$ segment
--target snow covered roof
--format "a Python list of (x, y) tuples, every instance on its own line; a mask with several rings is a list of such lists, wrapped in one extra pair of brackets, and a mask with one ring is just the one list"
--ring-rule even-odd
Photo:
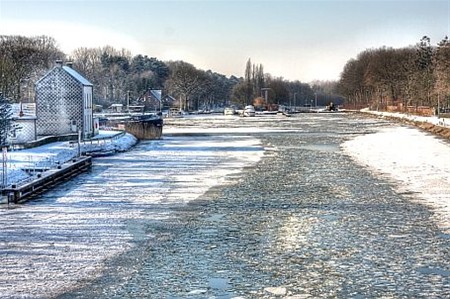
[(35, 83), (37, 85), (45, 78), (55, 70), (55, 69), (60, 68), (67, 72), (68, 74), (80, 83), (85, 86), (93, 86), (93, 84), (72, 68), (68, 66), (62, 66), (58, 63), (55, 67), (48, 72)]
[(151, 95), (157, 99), (155, 100), (161, 101), (161, 97), (162, 91), (160, 90), (150, 90)]
[(68, 66), (63, 66), (62, 68), (74, 78), (81, 83), (86, 86), (93, 86), (93, 84), (76, 71), (72, 68)]

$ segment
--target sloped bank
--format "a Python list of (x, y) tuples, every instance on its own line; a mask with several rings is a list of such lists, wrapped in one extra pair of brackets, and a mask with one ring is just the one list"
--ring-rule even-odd
[[(438, 136), (450, 140), (450, 127), (448, 127), (450, 124), (450, 119), (446, 118), (447, 119), (441, 118), (442, 125), (437, 125), (431, 122), (425, 120), (417, 121), (414, 116), (408, 117), (408, 115), (403, 114), (399, 115), (391, 113), (385, 112), (381, 112), (365, 110), (361, 110), (360, 113), (367, 116), (382, 118), (401, 123), (414, 126)], [(431, 120), (433, 118), (427, 118)]]
[(413, 122), (414, 125), (422, 129), (430, 132), (434, 134), (438, 135), (447, 139), (450, 139), (450, 128), (446, 127), (438, 126), (435, 125), (430, 123), (418, 122)]

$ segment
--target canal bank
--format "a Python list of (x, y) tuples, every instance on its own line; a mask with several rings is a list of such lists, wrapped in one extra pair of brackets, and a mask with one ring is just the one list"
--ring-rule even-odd
[(370, 116), (374, 116), (405, 124), (414, 126), (419, 128), (423, 130), (446, 139), (450, 139), (450, 118), (441, 118), (436, 116), (426, 117), (415, 115), (400, 113), (395, 113), (379, 111), (373, 111), (364, 109), (359, 111), (364, 115)]
[[(13, 190), (12, 186), (18, 187), (22, 185), (29, 184), (36, 186), (40, 183), (32, 182), (44, 182), (43, 175), (45, 172), (52, 173), (64, 174), (67, 167), (70, 170), (78, 168), (77, 164), (81, 155), (93, 155), (101, 153), (109, 153), (122, 152), (128, 150), (137, 143), (137, 139), (130, 134), (118, 131), (101, 131), (99, 135), (88, 141), (76, 142), (68, 141), (54, 142), (31, 148), (8, 151), (3, 153), (3, 164), (1, 176), (1, 181), (4, 188)], [(84, 169), (84, 165), (80, 162), (82, 166), (79, 170)], [(77, 162), (72, 162), (77, 159)]]

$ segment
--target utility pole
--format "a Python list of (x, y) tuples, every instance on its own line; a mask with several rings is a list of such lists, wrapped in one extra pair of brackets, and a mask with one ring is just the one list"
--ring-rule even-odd
[(440, 114), (440, 95), (438, 91), (437, 100), (437, 117), (439, 120)]
[(130, 113), (130, 92), (131, 91), (127, 90), (127, 112)]
[(266, 105), (269, 106), (268, 99), (268, 90), (272, 89), (270, 88), (261, 88), (261, 91), (264, 91), (264, 97)]

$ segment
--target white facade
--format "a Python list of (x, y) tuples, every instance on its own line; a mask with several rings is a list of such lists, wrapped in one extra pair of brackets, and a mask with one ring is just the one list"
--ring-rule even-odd
[(36, 117), (25, 116), (25, 117), (16, 118), (12, 120), (13, 125), (17, 127), (11, 134), (7, 139), (8, 143), (13, 144), (21, 144), (36, 140)]
[(90, 82), (69, 66), (63, 66), (59, 63), (36, 83), (36, 100), (37, 136), (57, 136), (81, 133), (83, 139), (91, 138), (94, 134), (93, 121), (93, 86)]
[(7, 138), (7, 142), (10, 144), (21, 144), (36, 140), (36, 120), (35, 103), (11, 103), (12, 123), (13, 127), (15, 128)]
[(84, 86), (83, 91), (83, 97), (84, 101), (83, 108), (83, 130), (84, 128), (83, 136), (91, 136), (95, 135), (94, 129), (93, 118), (93, 90), (92, 86)]

